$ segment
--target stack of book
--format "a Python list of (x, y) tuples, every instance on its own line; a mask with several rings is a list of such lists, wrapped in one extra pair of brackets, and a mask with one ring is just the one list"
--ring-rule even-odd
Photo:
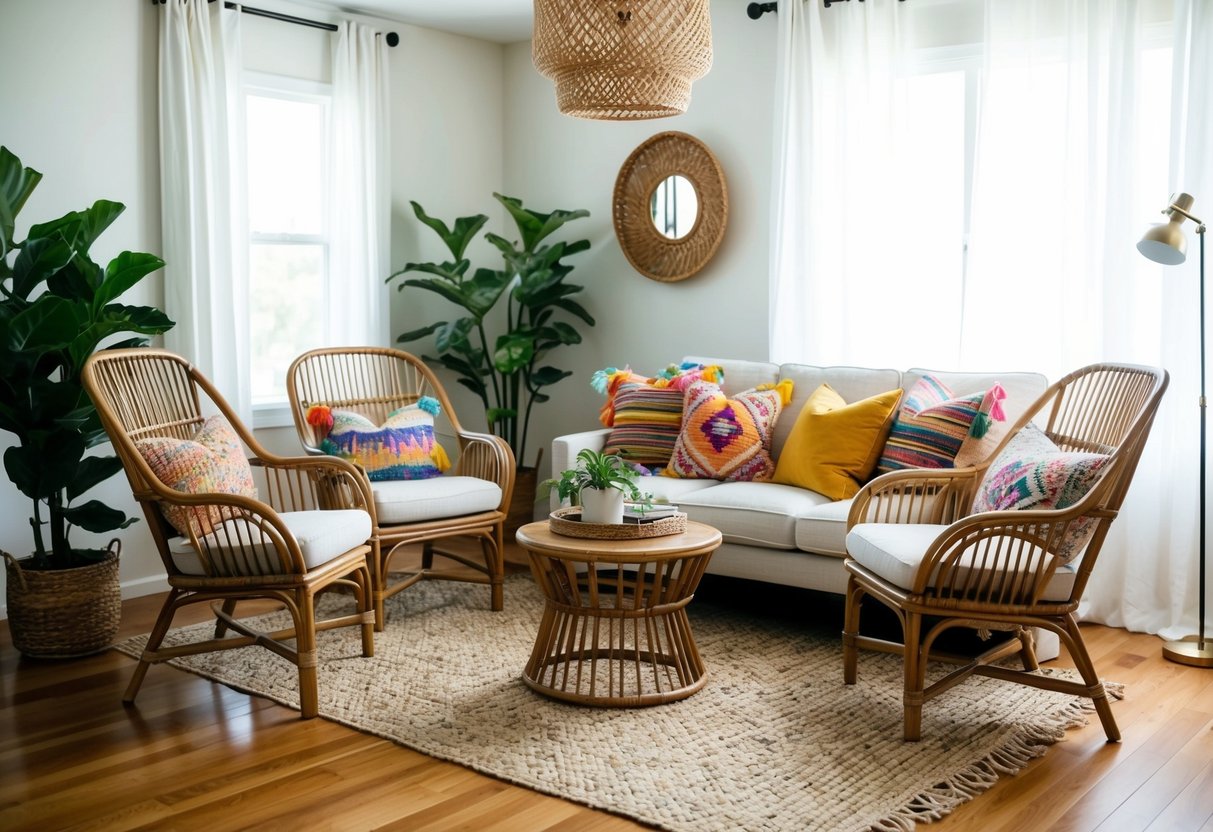
[(672, 516), (678, 512), (678, 506), (670, 504), (652, 504), (647, 507), (639, 503), (625, 503), (623, 515), (623, 523), (642, 523), (651, 522)]

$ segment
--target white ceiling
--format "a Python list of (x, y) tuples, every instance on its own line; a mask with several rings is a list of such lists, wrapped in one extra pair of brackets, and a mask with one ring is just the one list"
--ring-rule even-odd
[(530, 40), (532, 27), (532, 0), (332, 0), (330, 4), (351, 12), (360, 12), (380, 17), (470, 36), (494, 42), (507, 43)]

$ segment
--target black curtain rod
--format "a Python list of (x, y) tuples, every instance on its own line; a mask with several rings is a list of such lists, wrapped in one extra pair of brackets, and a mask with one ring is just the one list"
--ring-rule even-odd
[[(755, 20), (759, 19), (768, 12), (777, 12), (778, 2), (751, 2), (747, 7), (747, 14), (751, 19)], [(824, 8), (830, 8), (832, 4), (843, 2), (849, 2), (849, 0), (822, 0)], [(904, 0), (898, 0), (898, 2), (904, 2)], [(864, 2), (864, 0), (859, 0), (859, 2)]]
[[(234, 9), (251, 15), (283, 22), (287, 22), (328, 31), (338, 31), (337, 25), (244, 5), (228, 0), (224, 3), (226, 9)], [(389, 47), (396, 47), (399, 42), (399, 35), (393, 31), (385, 34), (385, 40)], [(164, 5), (167, 0), (152, 0), (153, 5)], [(216, 1), (208, 0), (208, 3)]]

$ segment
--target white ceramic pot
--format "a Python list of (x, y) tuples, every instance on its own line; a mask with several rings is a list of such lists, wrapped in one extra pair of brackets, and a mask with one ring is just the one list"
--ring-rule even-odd
[(624, 493), (617, 489), (610, 489), (602, 490), (590, 488), (586, 488), (581, 490), (582, 522), (605, 524), (622, 524), (624, 504)]

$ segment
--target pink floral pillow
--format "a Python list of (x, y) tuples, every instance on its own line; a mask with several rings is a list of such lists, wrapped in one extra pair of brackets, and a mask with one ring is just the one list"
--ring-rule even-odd
[[(1060, 451), (1035, 425), (1028, 425), (1013, 438), (989, 469), (975, 496), (972, 512), (1038, 509), (1065, 509), (1080, 501), (1101, 478), (1111, 457), (1104, 454)], [(1081, 518), (1069, 529), (1059, 551), (1052, 553), (1066, 563), (1080, 552), (1094, 530), (1094, 521), (1088, 518)]]

